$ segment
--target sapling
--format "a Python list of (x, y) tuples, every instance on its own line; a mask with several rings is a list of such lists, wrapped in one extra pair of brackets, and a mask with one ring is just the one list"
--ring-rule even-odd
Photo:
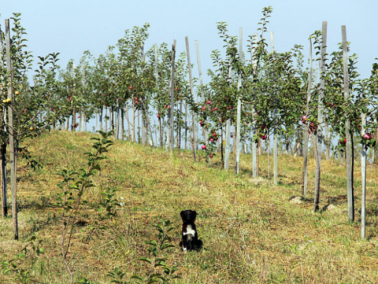
[[(147, 263), (147, 271), (145, 275), (146, 276), (134, 275), (130, 279), (134, 279), (140, 283), (170, 283), (171, 280), (180, 278), (180, 276), (176, 275), (177, 267), (172, 265), (171, 269), (166, 262), (167, 258), (162, 256), (163, 252), (170, 248), (174, 247), (174, 245), (170, 243), (172, 238), (167, 234), (175, 228), (171, 226), (171, 221), (161, 219), (160, 222), (155, 224), (154, 226), (158, 231), (157, 240), (153, 240), (144, 242), (149, 245), (148, 250), (150, 254), (150, 257), (143, 257), (139, 260)], [(109, 272), (108, 277), (112, 279), (111, 283), (123, 284), (130, 283), (130, 281), (123, 280), (125, 273), (120, 270), (119, 268), (115, 268), (114, 272)]]
[(73, 266), (72, 261), (75, 256), (70, 256), (70, 252), (73, 238), (75, 225), (82, 207), (87, 202), (82, 199), (88, 188), (95, 187), (91, 177), (101, 170), (100, 161), (107, 158), (103, 155), (108, 152), (108, 148), (113, 145), (113, 141), (109, 139), (113, 133), (112, 131), (106, 133), (102, 131), (99, 131), (101, 138), (93, 137), (90, 139), (95, 141), (91, 147), (96, 151), (84, 153), (88, 159), (87, 169), (80, 169), (77, 171), (70, 171), (65, 169), (58, 173), (59, 175), (63, 177), (63, 181), (57, 185), (62, 191), (59, 195), (56, 206), (57, 205), (62, 208), (62, 229), (61, 250), (63, 261), (70, 276), (70, 283), (73, 284)]

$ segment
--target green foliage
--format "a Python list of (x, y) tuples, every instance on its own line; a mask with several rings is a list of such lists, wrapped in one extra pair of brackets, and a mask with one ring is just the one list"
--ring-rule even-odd
[(46, 253), (42, 245), (42, 240), (33, 235), (28, 240), (28, 244), (22, 249), (20, 253), (15, 254), (13, 258), (9, 260), (0, 262), (1, 268), (1, 272), (4, 274), (11, 274), (14, 280), (18, 283), (24, 284), (37, 282), (34, 275), (31, 272), (31, 268), (36, 264), (39, 259), (40, 255)]
[[(176, 266), (169, 267), (166, 262), (167, 258), (163, 256), (163, 253), (169, 249), (174, 247), (174, 245), (170, 243), (171, 239), (168, 233), (174, 229), (170, 221), (161, 219), (159, 222), (154, 225), (158, 232), (156, 236), (157, 240), (148, 241), (145, 243), (149, 246), (148, 250), (150, 254), (148, 257), (141, 257), (139, 261), (146, 263), (148, 270), (147, 274), (144, 276), (134, 275), (130, 278), (140, 283), (170, 283), (171, 280), (180, 278), (180, 276), (176, 275), (177, 270), (178, 270)], [(117, 267), (113, 272), (109, 272), (108, 275), (112, 280), (111, 283), (123, 284), (130, 283), (130, 281), (123, 281), (125, 274)]]
[[(107, 157), (103, 155), (108, 152), (108, 148), (113, 145), (113, 141), (109, 139), (113, 133), (111, 131), (107, 133), (99, 131), (101, 138), (94, 137), (90, 139), (94, 141), (92, 147), (94, 151), (86, 152), (88, 169), (84, 169), (82, 168), (76, 171), (72, 171), (64, 169), (57, 173), (64, 179), (57, 185), (61, 190), (56, 201), (56, 205), (62, 208), (62, 221), (63, 225), (62, 236), (62, 254), (63, 260), (71, 277), (71, 283), (73, 273), (70, 264), (72, 257), (70, 259), (69, 255), (72, 243), (72, 238), (74, 233), (74, 229), (81, 207), (87, 203), (83, 198), (83, 196), (90, 187), (95, 187), (91, 178), (92, 176), (101, 171), (100, 162)], [(100, 204), (106, 211), (106, 213), (99, 216), (101, 221), (114, 216), (113, 207), (116, 202), (112, 199), (115, 191), (109, 190), (104, 193), (104, 201)]]

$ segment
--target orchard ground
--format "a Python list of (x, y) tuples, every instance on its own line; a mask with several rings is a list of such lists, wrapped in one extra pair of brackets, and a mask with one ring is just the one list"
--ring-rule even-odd
[[(160, 217), (171, 220), (176, 228), (171, 233), (172, 241), (176, 246), (166, 254), (169, 265), (177, 265), (181, 278), (173, 283), (378, 283), (378, 188), (377, 166), (368, 166), (367, 181), (367, 240), (360, 240), (360, 206), (361, 186), (359, 164), (356, 160), (355, 179), (356, 223), (348, 224), (345, 166), (335, 161), (322, 161), (321, 208), (333, 204), (319, 213), (313, 213), (313, 192), (315, 160), (309, 159), (309, 191), (306, 199), (297, 203), (288, 202), (291, 197), (301, 195), (301, 178), (303, 158), (279, 154), (279, 185), (275, 186), (267, 180), (267, 155), (260, 156), (261, 179), (251, 179), (251, 155), (241, 155), (241, 175), (234, 175), (233, 165), (229, 171), (221, 170), (220, 155), (216, 155), (211, 166), (206, 165), (204, 154), (199, 151), (199, 161), (193, 162), (191, 151), (175, 152), (174, 158), (163, 149), (148, 147), (124, 141), (116, 141), (108, 153), (109, 159), (102, 162), (103, 171), (93, 179), (97, 187), (88, 190), (84, 195), (87, 205), (80, 213), (80, 221), (75, 231), (72, 253), (76, 254), (75, 276), (77, 280), (84, 276), (95, 283), (111, 283), (106, 275), (117, 267), (126, 273), (126, 280), (134, 274), (143, 275), (147, 268), (138, 258), (149, 255), (144, 241), (155, 239), (156, 230), (153, 226)], [(42, 283), (69, 283), (69, 276), (62, 261), (60, 240), (62, 228), (60, 209), (54, 206), (56, 196), (60, 189), (56, 185), (62, 178), (55, 173), (62, 168), (74, 170), (85, 166), (86, 159), (84, 154), (92, 144), (91, 138), (94, 134), (84, 133), (52, 132), (37, 139), (27, 141), (31, 154), (44, 166), (36, 171), (30, 170), (20, 158), (18, 192), (20, 241), (13, 241), (12, 218), (0, 219), (0, 261), (10, 260), (25, 247), (28, 238), (33, 235), (42, 240), (45, 252), (30, 270)], [(118, 188), (117, 199), (123, 204), (114, 220), (106, 222), (106, 228), (99, 231), (89, 243), (85, 242), (97, 213), (97, 205), (107, 187)], [(180, 210), (195, 209), (198, 214), (196, 222), (200, 239), (204, 241), (204, 251), (184, 253), (178, 247), (181, 230)], [(0, 273), (0, 283), (13, 283), (9, 274)], [(29, 266), (28, 260), (20, 266)]]

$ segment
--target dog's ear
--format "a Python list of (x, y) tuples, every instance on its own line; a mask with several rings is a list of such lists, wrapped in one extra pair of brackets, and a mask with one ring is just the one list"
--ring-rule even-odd
[(182, 219), (184, 216), (184, 211), (181, 211), (180, 215)]

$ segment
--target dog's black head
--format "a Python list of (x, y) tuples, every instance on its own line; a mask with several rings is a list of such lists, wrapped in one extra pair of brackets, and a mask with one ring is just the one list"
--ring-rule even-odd
[(188, 210), (184, 210), (186, 211), (181, 211), (181, 213), (180, 214), (183, 221), (184, 222), (194, 222), (196, 218), (196, 214), (197, 215), (196, 211)]

